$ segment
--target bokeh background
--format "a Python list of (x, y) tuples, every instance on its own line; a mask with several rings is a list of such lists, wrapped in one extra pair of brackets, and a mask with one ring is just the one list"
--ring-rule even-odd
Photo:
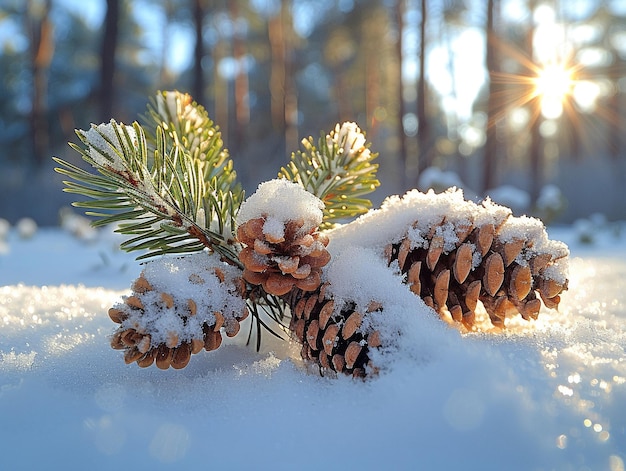
[(338, 121), (357, 121), (379, 155), (381, 186), (373, 196), (374, 202), (411, 188), (440, 190), (452, 185), (463, 188), (468, 199), (489, 196), (519, 213), (542, 217), (548, 223), (571, 223), (585, 218), (626, 219), (626, 3), (622, 0), (230, 0), (0, 0), (0, 217), (14, 223), (27, 216), (41, 225), (55, 225), (73, 197), (62, 192), (61, 177), (53, 171), (52, 155), (80, 164), (80, 157), (66, 145), (68, 141), (78, 142), (73, 130), (112, 119), (129, 124), (145, 111), (148, 98), (158, 90), (177, 89), (191, 94), (219, 125), (243, 186), (251, 193), (261, 181), (273, 178), (303, 137), (331, 130)]

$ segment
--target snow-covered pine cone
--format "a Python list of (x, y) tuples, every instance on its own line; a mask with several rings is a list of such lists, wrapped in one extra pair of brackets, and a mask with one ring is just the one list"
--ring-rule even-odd
[(243, 203), (238, 215), (237, 239), (244, 246), (238, 257), (244, 266), (243, 277), (249, 284), (261, 286), (266, 293), (282, 297), (294, 288), (307, 292), (314, 291), (321, 285), (321, 268), (329, 262), (330, 255), (326, 248), (328, 238), (317, 230), (322, 220), (323, 202), (297, 184), (284, 180), (274, 180), (261, 184), (258, 190)]
[(210, 351), (218, 348), (222, 341), (222, 331), (231, 338), (240, 331), (240, 322), (248, 316), (245, 298), (247, 286), (241, 276), (241, 271), (220, 261), (218, 256), (202, 252), (175, 258), (164, 258), (147, 262), (140, 276), (132, 283), (132, 293), (108, 310), (110, 318), (119, 325), (111, 339), (112, 348), (124, 351), (124, 359), (127, 364), (135, 362), (141, 367), (148, 367), (154, 363), (160, 369), (174, 368), (179, 369), (187, 365), (192, 355), (204, 350)]
[[(488, 200), (479, 205), (465, 200), (460, 190), (452, 189), (441, 194), (412, 191), (403, 197), (389, 197), (378, 210), (371, 211), (351, 223), (330, 231), (328, 248), (333, 260), (323, 271), (323, 286), (313, 294), (293, 291), (286, 296), (292, 312), (290, 329), (294, 337), (302, 343), (302, 356), (305, 361), (319, 366), (321, 373), (334, 371), (356, 376), (366, 375), (385, 367), (389, 354), (400, 345), (411, 303), (411, 291), (442, 315), (472, 329), (477, 303), (483, 303), (493, 325), (504, 326), (505, 316), (518, 312), (526, 319), (536, 318), (541, 304), (540, 297), (548, 308), (557, 308), (562, 290), (567, 289), (567, 258), (569, 251), (564, 243), (549, 240), (543, 224), (534, 218), (512, 216), (511, 211)], [(408, 291), (397, 290), (396, 283), (408, 284)], [(422, 313), (420, 304), (413, 307), (417, 315)]]
[(442, 214), (439, 222), (435, 224), (422, 223), (416, 220), (401, 239), (386, 246), (385, 254), (390, 265), (395, 264), (405, 276), (405, 280), (412, 292), (420, 296), (424, 302), (444, 317), (448, 312), (452, 319), (465, 325), (470, 330), (474, 324), (477, 302), (481, 301), (493, 325), (497, 327), (503, 327), (505, 318), (518, 313), (526, 320), (538, 318), (542, 299), (547, 308), (558, 308), (561, 292), (566, 289), (568, 282), (553, 264), (568, 255), (567, 248), (562, 244), (549, 241), (542, 223), (536, 219), (525, 217), (514, 217), (508, 212), (491, 212), (494, 206), (487, 202), (479, 213), (460, 219)]
[(381, 346), (379, 332), (368, 328), (362, 328), (365, 316), (372, 312), (382, 310), (382, 305), (371, 301), (364, 312), (359, 312), (354, 303), (349, 303), (339, 310), (335, 309), (335, 301), (326, 294), (328, 285), (324, 283), (317, 291), (310, 293), (294, 290), (288, 298), (292, 314), (289, 328), (295, 340), (302, 344), (301, 355), (306, 362), (318, 365), (322, 375), (332, 372), (341, 373), (357, 377), (365, 377), (371, 370), (369, 354), (369, 349)]
[[(238, 227), (238, 240), (245, 245), (238, 257), (245, 267), (243, 274), (244, 279), (254, 285), (261, 285), (267, 293), (279, 296), (286, 294), (294, 287), (304, 291), (314, 291), (321, 285), (321, 268), (331, 259), (326, 247), (329, 238), (314, 229), (304, 229), (304, 220), (289, 221), (282, 227), (276, 228), (271, 216), (264, 215), (245, 222)], [(265, 230), (266, 226), (274, 226), (271, 230)]]

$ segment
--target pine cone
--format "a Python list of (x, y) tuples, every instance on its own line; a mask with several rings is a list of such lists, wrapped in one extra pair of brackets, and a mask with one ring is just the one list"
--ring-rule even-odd
[[(468, 329), (474, 326), (476, 306), (481, 301), (493, 325), (503, 327), (505, 318), (510, 314), (519, 312), (524, 319), (537, 318), (542, 301), (549, 308), (557, 308), (562, 290), (567, 289), (566, 267), (567, 247), (558, 241), (550, 241), (540, 220), (524, 217), (513, 217), (510, 210), (487, 201), (480, 205), (464, 200), (461, 191), (451, 190), (443, 194), (410, 192), (403, 198), (394, 197), (386, 201), (379, 210), (372, 211), (353, 222), (331, 231), (329, 248), (334, 262), (324, 269), (324, 285), (315, 293), (304, 293), (293, 290), (286, 298), (292, 313), (290, 329), (295, 339), (302, 342), (302, 359), (319, 366), (321, 372), (339, 372), (356, 376), (368, 375), (386, 365), (372, 363), (372, 358), (383, 362), (385, 356), (373, 355), (373, 348), (391, 352), (403, 328), (392, 318), (387, 318), (383, 305), (367, 299), (346, 299), (346, 289), (356, 281), (344, 278), (354, 275), (358, 283), (367, 285), (366, 296), (380, 296), (388, 302), (387, 288), (394, 279), (403, 280), (409, 288), (442, 316)], [(363, 274), (364, 265), (353, 263), (361, 255), (374, 257), (371, 275)], [(387, 278), (381, 274), (377, 256), (392, 270)], [(334, 300), (331, 293), (341, 292), (340, 298)], [(368, 306), (359, 312), (355, 306)], [(341, 297), (341, 306), (335, 305)], [(377, 281), (369, 282), (372, 275)]]
[(365, 327), (363, 321), (370, 312), (382, 310), (382, 304), (370, 302), (365, 313), (357, 312), (354, 303), (349, 303), (340, 310), (335, 309), (335, 301), (326, 295), (328, 284), (324, 283), (317, 291), (310, 293), (294, 290), (288, 298), (288, 302), (291, 307), (292, 316), (289, 328), (295, 340), (302, 344), (301, 355), (305, 361), (319, 366), (322, 376), (332, 372), (346, 374), (355, 377), (364, 377), (376, 369), (370, 364), (369, 349), (381, 346), (379, 332)]
[(499, 219), (486, 218), (489, 208), (482, 206), (483, 210), (470, 219), (449, 219), (442, 215), (440, 223), (434, 225), (422, 224), (417, 220), (400, 240), (387, 246), (385, 252), (389, 265), (397, 264), (410, 288), (443, 317), (448, 313), (454, 321), (459, 322), (471, 330), (474, 324), (477, 302), (481, 301), (493, 325), (497, 327), (504, 327), (505, 318), (519, 312), (524, 319), (536, 319), (541, 307), (541, 299), (548, 308), (557, 308), (560, 301), (560, 293), (567, 288), (567, 281), (554, 266), (555, 262), (569, 254), (563, 244), (548, 241), (543, 225), (539, 220), (525, 217), (517, 218), (508, 213)]
[(243, 278), (252, 285), (261, 285), (266, 293), (281, 296), (289, 293), (294, 287), (305, 292), (315, 291), (321, 285), (321, 269), (330, 259), (330, 255), (326, 248), (329, 239), (313, 227), (305, 226), (304, 220), (290, 220), (285, 223), (264, 214), (263, 217), (251, 219), (241, 224), (237, 231), (238, 240), (245, 245), (238, 257), (244, 266)]
[(176, 369), (184, 368), (188, 363), (192, 354), (198, 353), (203, 349), (209, 351), (217, 349), (222, 341), (221, 329), (231, 338), (240, 331), (240, 323), (248, 314), (245, 300), (246, 286), (237, 269), (219, 262), (216, 256), (201, 253), (182, 257), (148, 262), (142, 273), (132, 286), (132, 294), (108, 310), (110, 318), (120, 325), (111, 338), (112, 349), (124, 350), (124, 359), (127, 364), (135, 362), (141, 367), (147, 367), (155, 363), (160, 370), (172, 367)]

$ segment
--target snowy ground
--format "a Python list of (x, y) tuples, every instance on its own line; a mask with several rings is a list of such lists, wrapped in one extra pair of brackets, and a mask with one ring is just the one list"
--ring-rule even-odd
[(40, 230), (29, 240), (20, 239), (13, 229), (0, 247), (0, 470), (65, 469), (163, 469), (191, 465), (200, 469), (344, 469), (625, 470), (626, 446), (626, 225), (593, 230), (594, 242), (585, 246), (579, 242), (580, 229), (552, 229), (550, 236), (568, 243), (572, 252), (569, 291), (564, 294), (559, 313), (543, 310), (535, 324), (513, 324), (506, 335), (460, 336), (456, 330), (430, 323), (444, 343), (431, 342), (422, 358), (399, 358), (393, 369), (370, 381), (323, 378), (305, 372), (298, 360), (298, 347), (266, 337), (261, 353), (237, 340), (213, 352), (195, 355), (187, 368), (177, 371), (124, 365), (120, 352), (110, 349), (108, 337), (114, 328), (105, 311), (126, 291), (141, 269), (132, 256), (115, 251), (112, 237), (100, 233), (92, 242), (82, 241), (61, 230)]

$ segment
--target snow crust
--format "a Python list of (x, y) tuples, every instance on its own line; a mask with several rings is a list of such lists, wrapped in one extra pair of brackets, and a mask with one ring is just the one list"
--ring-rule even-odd
[(264, 233), (278, 239), (284, 235), (284, 227), (288, 221), (304, 221), (301, 231), (303, 234), (311, 232), (322, 223), (324, 203), (318, 198), (302, 188), (299, 184), (291, 182), (285, 179), (275, 179), (260, 184), (255, 192), (243, 202), (237, 216), (237, 223), (242, 224), (249, 220), (257, 218), (265, 218), (263, 229)]
[[(558, 312), (542, 309), (537, 321), (512, 323), (505, 334), (461, 334), (429, 316), (419, 316), (420, 301), (413, 296), (398, 350), (385, 353), (395, 366), (366, 382), (344, 378), (322, 378), (301, 368), (298, 346), (265, 335), (260, 353), (245, 345), (247, 327), (215, 351), (195, 355), (184, 370), (142, 369), (124, 364), (120, 352), (110, 349), (108, 337), (115, 328), (105, 311), (128, 292), (128, 286), (142, 268), (131, 255), (111, 252), (112, 239), (104, 235), (85, 241), (58, 230), (41, 229), (27, 241), (11, 229), (6, 240), (8, 251), (0, 256), (0, 467), (13, 470), (52, 469), (78, 470), (206, 468), (225, 469), (394, 469), (568, 470), (623, 470), (626, 456), (626, 224), (609, 230), (596, 230), (594, 244), (582, 244), (574, 228), (550, 228), (551, 238), (565, 241), (572, 251), (569, 289), (563, 296)], [(372, 289), (377, 278), (384, 287), (396, 274), (382, 268), (372, 248), (354, 246), (338, 254), (352, 260), (353, 275)], [(376, 294), (391, 304), (391, 296), (381, 288)], [(323, 446), (319, 437), (328, 437), (331, 445)]]

